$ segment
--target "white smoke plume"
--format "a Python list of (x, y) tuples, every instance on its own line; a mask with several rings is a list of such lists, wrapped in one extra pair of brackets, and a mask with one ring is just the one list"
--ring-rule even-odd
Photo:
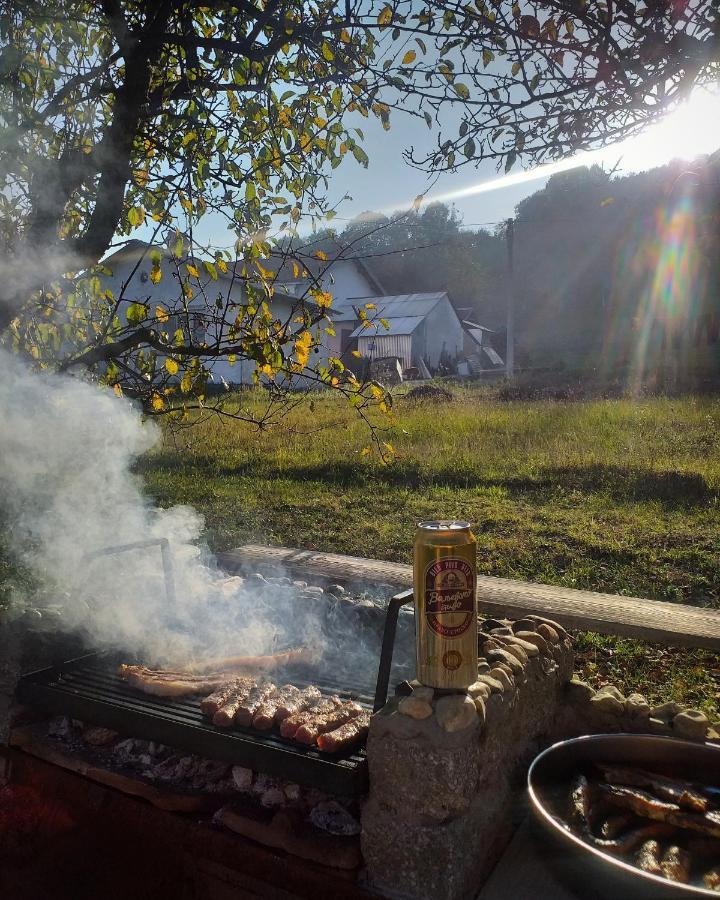
[[(321, 630), (310, 612), (298, 619), (289, 590), (258, 583), (228, 592), (208, 553), (198, 545), (203, 525), (200, 515), (188, 506), (157, 509), (144, 496), (140, 479), (130, 472), (133, 461), (157, 442), (160, 430), (151, 422), (144, 422), (132, 404), (109, 391), (70, 377), (32, 373), (17, 359), (0, 349), (0, 509), (9, 527), (11, 550), (51, 590), (53, 602), (60, 605), (62, 628), (82, 632), (93, 647), (115, 647), (156, 661), (267, 652), (287, 646), (317, 642)], [(103, 548), (162, 538), (169, 540), (174, 564), (175, 602), (167, 599), (159, 546), (148, 546), (116, 555), (90, 556)]]

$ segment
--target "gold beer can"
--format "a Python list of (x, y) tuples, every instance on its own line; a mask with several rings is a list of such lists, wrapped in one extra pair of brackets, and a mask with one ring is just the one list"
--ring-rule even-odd
[(467, 521), (425, 521), (419, 523), (414, 548), (414, 593), (416, 624), (417, 678), (423, 685), (445, 689), (465, 689), (477, 680), (478, 656), (476, 582), (476, 540)]

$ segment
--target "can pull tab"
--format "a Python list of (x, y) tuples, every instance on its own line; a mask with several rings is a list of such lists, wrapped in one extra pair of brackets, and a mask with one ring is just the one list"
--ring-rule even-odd
[(388, 690), (396, 632), (400, 608), (412, 602), (414, 598), (414, 593), (412, 589), (408, 589), (392, 597), (389, 602), (386, 614), (376, 688), (373, 711), (376, 712), (384, 706), (387, 701)]

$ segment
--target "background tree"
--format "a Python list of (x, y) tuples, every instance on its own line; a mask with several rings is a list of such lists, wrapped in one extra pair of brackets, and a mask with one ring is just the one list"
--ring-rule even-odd
[[(278, 321), (271, 308), (272, 281), (262, 264), (273, 232), (285, 234), (307, 221), (333, 215), (323, 196), (327, 172), (349, 155), (366, 165), (361, 130), (347, 127), (345, 112), (378, 117), (388, 128), (393, 107), (438, 126), (437, 144), (431, 152), (408, 150), (409, 161), (436, 170), (492, 157), (509, 169), (519, 156), (538, 161), (632, 134), (682, 98), (693, 86), (717, 76), (719, 12), (714, 3), (655, 0), (643, 6), (624, 0), (534, 3), (382, 2), (270, 0), (266, 3), (183, 0), (23, 0), (0, 3), (0, 179), (0, 321), (15, 346), (46, 364), (82, 364), (143, 397), (149, 410), (166, 413), (178, 396), (204, 396), (207, 360), (230, 354), (253, 359), (271, 383), (287, 385), (303, 373), (347, 392), (362, 405), (364, 388), (335, 361), (318, 373), (308, 367), (309, 353), (320, 341), (329, 297), (313, 287), (289, 321)], [(159, 311), (103, 290), (98, 263), (114, 241), (144, 226), (152, 238), (175, 233), (177, 308)], [(199, 247), (196, 230), (210, 212), (230, 226), (237, 241), (229, 252)], [(190, 322), (189, 303), (202, 304), (213, 342), (197, 340), (188, 323), (170, 331), (167, 322)], [(214, 281), (227, 268), (244, 286), (243, 302), (218, 295)], [(158, 359), (171, 358), (171, 370), (160, 394), (155, 388)], [(303, 260), (290, 243), (286, 248), (301, 269)], [(155, 259), (151, 278), (163, 277)]]

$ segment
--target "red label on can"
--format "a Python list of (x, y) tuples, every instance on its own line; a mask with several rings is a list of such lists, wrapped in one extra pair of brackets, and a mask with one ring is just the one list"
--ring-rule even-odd
[(447, 557), (436, 561), (427, 568), (425, 575), (425, 614), (429, 628), (438, 635), (447, 638), (456, 638), (466, 632), (474, 621), (474, 578), (471, 566), (462, 558)]

